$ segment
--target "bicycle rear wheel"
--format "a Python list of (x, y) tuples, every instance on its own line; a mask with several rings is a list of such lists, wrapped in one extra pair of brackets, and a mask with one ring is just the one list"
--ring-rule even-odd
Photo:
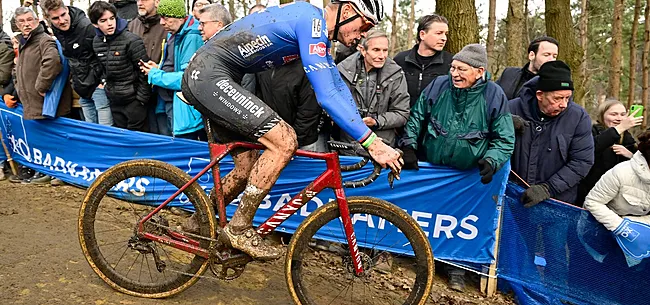
[[(388, 202), (373, 197), (348, 197), (349, 209), (361, 254), (364, 272), (361, 276), (356, 276), (343, 227), (337, 202), (331, 202), (314, 211), (299, 227), (290, 242), (285, 265), (285, 274), (291, 297), (296, 304), (303, 305), (335, 304), (340, 305), (398, 305), (423, 305), (431, 290), (434, 272), (433, 254), (428, 239), (417, 223), (406, 213), (398, 207)], [(314, 243), (313, 238), (329, 240), (329, 245)]]
[[(78, 224), (78, 234), (83, 253), (92, 268), (105, 282), (118, 291), (131, 295), (150, 298), (163, 298), (179, 293), (195, 283), (208, 266), (209, 260), (166, 244), (140, 238), (136, 234), (136, 224), (190, 180), (190, 176), (178, 168), (160, 161), (152, 160), (134, 160), (121, 163), (111, 168), (98, 177), (88, 190), (80, 209)], [(198, 222), (198, 231), (190, 235), (177, 227), (186, 220), (188, 214), (164, 208), (145, 223), (144, 228), (145, 232), (169, 237), (178, 232), (197, 242), (199, 247), (208, 249), (215, 238), (215, 214), (208, 201), (207, 196), (198, 183), (193, 183), (171, 202), (191, 203), (195, 209)]]

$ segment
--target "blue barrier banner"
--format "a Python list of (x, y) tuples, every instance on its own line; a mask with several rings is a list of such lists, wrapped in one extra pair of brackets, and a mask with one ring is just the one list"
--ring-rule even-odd
[[(89, 186), (101, 173), (117, 163), (134, 159), (156, 159), (172, 164), (193, 176), (201, 171), (209, 162), (208, 143), (125, 130), (61, 118), (53, 120), (27, 121), (22, 118), (20, 110), (12, 110), (0, 105), (1, 126), (5, 141), (15, 160), (36, 170), (60, 178), (66, 182), (84, 187)], [(483, 185), (477, 170), (460, 171), (444, 167), (436, 167), (422, 163), (419, 171), (404, 171), (392, 190), (388, 187), (386, 170), (371, 186), (357, 189), (346, 189), (346, 196), (373, 196), (392, 202), (405, 210), (418, 222), (429, 237), (436, 258), (486, 264), (494, 262), (495, 230), (509, 170), (509, 163), (497, 172), (491, 184)], [(270, 216), (299, 192), (326, 168), (323, 161), (297, 157), (287, 167), (267, 198), (262, 203), (254, 220), (257, 225)], [(335, 198), (332, 190), (326, 190), (317, 195), (298, 212), (287, 220), (278, 230), (292, 233), (311, 211)], [(152, 186), (146, 181), (131, 181), (137, 179), (128, 179), (113, 189), (111, 195), (118, 197), (122, 194), (148, 194), (166, 189), (160, 185)], [(372, 169), (368, 166), (358, 171), (344, 174), (344, 180), (357, 179), (368, 175)], [(199, 183), (208, 193), (212, 187), (211, 172), (200, 178)], [(231, 158), (225, 158), (221, 164), (222, 175), (231, 170), (234, 165)], [(365, 222), (372, 229), (385, 229), (369, 218), (354, 220)], [(187, 208), (187, 198), (180, 196), (171, 204)], [(230, 217), (234, 212), (237, 205), (231, 204), (226, 211)], [(341, 163), (353, 163), (357, 158), (344, 157)], [(162, 197), (166, 198), (173, 193), (168, 190)]]
[(513, 290), (517, 304), (531, 305), (544, 304), (623, 304), (628, 305), (647, 304), (650, 299), (650, 259), (631, 261), (627, 260), (610, 232), (602, 224), (598, 223), (588, 211), (553, 200), (548, 200), (528, 209), (523, 207), (520, 198), (524, 189), (512, 183), (507, 186), (506, 197), (503, 208), (498, 269), (501, 291)]

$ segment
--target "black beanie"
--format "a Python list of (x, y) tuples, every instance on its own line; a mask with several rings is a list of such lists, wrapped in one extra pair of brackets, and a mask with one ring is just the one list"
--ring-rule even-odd
[(571, 77), (571, 71), (568, 65), (561, 61), (558, 60), (554, 61), (550, 61), (543, 64), (540, 68), (538, 73), (539, 79), (537, 89), (544, 92), (548, 92), (562, 90), (574, 90), (573, 83)]

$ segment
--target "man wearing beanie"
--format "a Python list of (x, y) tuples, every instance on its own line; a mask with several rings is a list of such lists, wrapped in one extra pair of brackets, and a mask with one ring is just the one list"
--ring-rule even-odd
[[(400, 145), (404, 152), (404, 169), (418, 169), (417, 149), (423, 149), (428, 163), (439, 165), (445, 165), (460, 169), (478, 169), (476, 184), (479, 180), (484, 184), (490, 183), (494, 174), (511, 156), (514, 149), (515, 136), (511, 116), (508, 110), (508, 100), (500, 87), (490, 80), (490, 75), (486, 70), (488, 63), (486, 49), (481, 44), (469, 44), (453, 57), (449, 74), (437, 77), (424, 90), (411, 110)], [(464, 287), (464, 270), (449, 267), (450, 288), (463, 291)]]
[[(550, 61), (542, 64), (537, 76), (528, 81), (521, 89), (519, 97), (509, 102), (511, 113), (520, 117), (527, 122), (517, 134), (515, 150), (511, 160), (512, 169), (523, 181), (525, 187), (529, 186), (523, 194), (521, 200), (525, 207), (529, 208), (549, 198), (554, 198), (571, 204), (576, 200), (579, 182), (587, 175), (594, 161), (594, 145), (591, 129), (591, 119), (584, 109), (572, 101), (573, 87), (570, 68), (563, 61)], [(568, 228), (565, 220), (557, 221), (552, 213), (544, 213), (543, 209), (532, 210), (528, 218), (522, 221), (522, 225), (531, 227), (521, 231), (531, 233), (525, 239), (532, 249), (536, 249), (538, 228), (542, 227), (542, 235), (546, 239), (554, 242), (545, 242), (544, 257), (546, 261), (544, 276), (546, 282), (566, 280), (568, 263), (564, 244), (561, 240), (566, 240)], [(526, 262), (532, 264), (534, 257), (529, 257)], [(556, 249), (550, 245), (562, 245)]]
[(157, 96), (157, 112), (166, 112), (173, 135), (177, 137), (207, 141), (207, 136), (204, 129), (201, 115), (197, 110), (180, 100), (176, 93), (180, 91), (183, 74), (193, 54), (204, 44), (199, 29), (199, 23), (193, 16), (188, 16), (183, 0), (159, 0), (158, 13), (161, 17), (160, 22), (164, 28), (168, 32), (162, 60), (160, 65), (152, 61), (142, 64), (142, 71), (147, 74), (149, 84), (154, 85)]

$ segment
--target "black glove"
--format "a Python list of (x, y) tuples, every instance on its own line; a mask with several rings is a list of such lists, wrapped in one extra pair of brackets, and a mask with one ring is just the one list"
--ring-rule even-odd
[(412, 169), (419, 170), (417, 154), (416, 156), (416, 150), (410, 147), (403, 147), (402, 149), (403, 153), (402, 157), (404, 161), (403, 169)]
[(512, 115), (512, 119), (514, 128), (516, 134), (521, 135), (523, 134), (526, 128), (526, 127), (530, 126), (530, 122), (525, 120), (521, 117), (517, 115)]
[(478, 167), (480, 172), (481, 180), (482, 184), (487, 184), (491, 182), (494, 174), (496, 172), (496, 168), (492, 166), (490, 161), (493, 160), (490, 158), (486, 158), (484, 159), (480, 159), (478, 162)]
[(538, 185), (533, 185), (526, 189), (523, 194), (521, 200), (524, 204), (524, 207), (529, 208), (537, 204), (542, 201), (543, 201), (548, 199), (552, 197), (546, 184), (536, 184)]

